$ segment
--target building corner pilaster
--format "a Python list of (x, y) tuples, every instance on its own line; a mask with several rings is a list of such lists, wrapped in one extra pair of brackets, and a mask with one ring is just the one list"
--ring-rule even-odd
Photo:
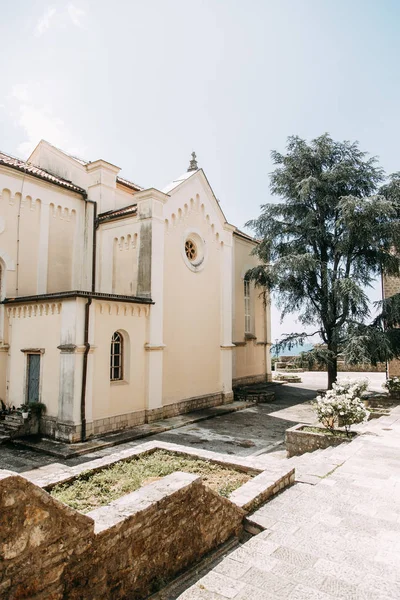
[(163, 386), (163, 351), (165, 346), (163, 342), (163, 329), (164, 309), (163, 305), (164, 289), (164, 242), (165, 228), (163, 207), (168, 197), (164, 194), (156, 190), (151, 189), (137, 194), (138, 219), (140, 223), (140, 237), (137, 296), (153, 299), (153, 303), (150, 307), (147, 326), (146, 342), (144, 348), (146, 355), (146, 373), (145, 398), (146, 413), (152, 414), (162, 408)]

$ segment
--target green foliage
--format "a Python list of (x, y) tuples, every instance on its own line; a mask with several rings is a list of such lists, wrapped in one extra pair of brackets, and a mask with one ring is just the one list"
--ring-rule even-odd
[(46, 406), (44, 403), (38, 402), (31, 402), (29, 403), (25, 403), (20, 405), (19, 410), (22, 412), (29, 412), (38, 416), (39, 417), (44, 413), (46, 412)]
[(389, 393), (395, 392), (399, 392), (400, 390), (400, 377), (392, 377), (387, 380), (383, 385), (383, 387), (387, 389)]
[[(383, 331), (376, 322), (370, 330), (367, 326), (370, 318), (370, 304), (366, 290), (382, 272), (388, 275), (399, 276), (400, 260), (395, 251), (400, 251), (399, 209), (400, 205), (400, 174), (393, 175), (388, 184), (379, 189), (385, 175), (376, 160), (360, 150), (357, 143), (336, 142), (326, 133), (309, 144), (298, 137), (289, 137), (286, 155), (273, 151), (272, 156), (276, 168), (271, 175), (271, 190), (281, 201), (262, 205), (260, 217), (247, 223), (254, 231), (260, 242), (255, 250), (261, 264), (248, 272), (248, 276), (259, 286), (274, 291), (283, 317), (290, 313), (296, 313), (298, 321), (304, 326), (313, 325), (327, 347), (323, 360), (327, 364), (329, 376), (329, 388), (336, 379), (337, 355), (343, 352), (356, 361), (362, 354), (363, 362), (374, 360), (372, 340), (365, 348), (365, 342)], [(293, 332), (280, 342), (281, 348), (303, 343), (310, 334)]]
[(46, 412), (46, 406), (44, 403), (38, 402), (33, 402), (28, 404), (29, 410), (34, 414), (38, 415), (39, 417), (44, 413)]

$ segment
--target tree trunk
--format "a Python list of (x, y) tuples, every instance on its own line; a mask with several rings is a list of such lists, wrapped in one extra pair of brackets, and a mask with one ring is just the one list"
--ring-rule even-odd
[(337, 355), (335, 352), (334, 356), (331, 356), (329, 360), (327, 365), (328, 377), (328, 390), (331, 390), (332, 388), (333, 383), (336, 383), (337, 379)]

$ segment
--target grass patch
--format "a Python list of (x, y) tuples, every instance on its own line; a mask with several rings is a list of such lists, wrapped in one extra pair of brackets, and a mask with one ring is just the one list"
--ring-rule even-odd
[(230, 493), (248, 481), (253, 476), (207, 461), (183, 456), (162, 450), (158, 450), (153, 453), (127, 461), (122, 461), (114, 464), (95, 473), (85, 472), (70, 482), (56, 486), (49, 492), (53, 497), (81, 512), (86, 513), (98, 507), (103, 506), (116, 499), (160, 478), (177, 471), (197, 474), (201, 476), (204, 483), (222, 496), (228, 497)]

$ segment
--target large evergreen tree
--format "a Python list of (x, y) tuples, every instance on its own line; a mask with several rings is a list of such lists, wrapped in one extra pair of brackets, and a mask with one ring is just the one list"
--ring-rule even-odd
[[(367, 290), (382, 273), (395, 276), (399, 275), (400, 228), (398, 195), (396, 191), (399, 181), (394, 178), (389, 186), (379, 190), (385, 175), (376, 160), (360, 150), (357, 143), (337, 142), (326, 134), (309, 143), (298, 137), (289, 137), (286, 154), (273, 151), (272, 156), (276, 168), (271, 175), (271, 193), (279, 197), (278, 202), (262, 205), (260, 217), (247, 223), (254, 231), (260, 242), (255, 251), (262, 263), (247, 274), (257, 285), (274, 291), (283, 315), (294, 312), (303, 326), (313, 325), (326, 346), (325, 359), (328, 371), (328, 389), (337, 380), (337, 358), (339, 353), (375, 360), (374, 352), (377, 341), (383, 343), (382, 319), (370, 326), (370, 305)], [(303, 341), (307, 335), (301, 332), (291, 334), (280, 343), (284, 346)]]

